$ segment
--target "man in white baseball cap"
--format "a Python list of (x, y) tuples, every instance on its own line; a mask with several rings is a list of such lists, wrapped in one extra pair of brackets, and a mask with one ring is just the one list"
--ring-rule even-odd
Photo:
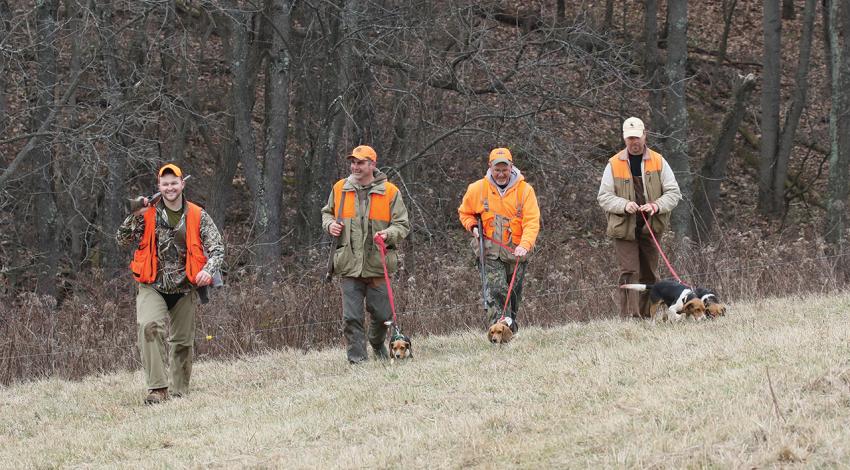
[[(607, 235), (614, 240), (614, 246), (619, 267), (619, 285), (631, 283), (653, 284), (657, 279), (658, 250), (650, 233), (650, 227), (658, 240), (669, 224), (670, 214), (681, 198), (681, 193), (673, 172), (666, 160), (660, 154), (646, 147), (647, 134), (643, 121), (636, 117), (630, 117), (623, 122), (622, 129), (625, 148), (610, 158), (604, 171), (597, 198), (600, 205), (607, 214)], [(650, 317), (648, 292), (638, 292), (619, 288), (619, 315), (629, 318)]]

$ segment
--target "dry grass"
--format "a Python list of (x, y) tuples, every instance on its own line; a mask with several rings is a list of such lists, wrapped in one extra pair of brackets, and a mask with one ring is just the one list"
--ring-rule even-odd
[(486, 344), (483, 331), (414, 339), (416, 360), (393, 365), (377, 362), (349, 367), (340, 348), (305, 354), (292, 350), (230, 362), (206, 361), (197, 365), (192, 395), (154, 407), (142, 407), (141, 374), (121, 373), (72, 382), (53, 379), (4, 387), (0, 404), (0, 460), (8, 467), (291, 467), (541, 467), (753, 467), (797, 462), (814, 467), (831, 467), (850, 460), (850, 386), (850, 323), (846, 317), (850, 295), (771, 300), (732, 307), (730, 317), (710, 323), (668, 325), (601, 320), (549, 329), (527, 328), (506, 348)]

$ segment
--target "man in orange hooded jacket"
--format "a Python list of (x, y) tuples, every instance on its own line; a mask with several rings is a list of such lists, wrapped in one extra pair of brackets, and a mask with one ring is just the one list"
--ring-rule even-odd
[(516, 276), (510, 298), (509, 307), (503, 316), (515, 333), (517, 329), (516, 318), (521, 299), (523, 279), (526, 270), (528, 254), (534, 247), (539, 231), (540, 213), (534, 189), (526, 181), (519, 169), (514, 166), (511, 153), (508, 148), (496, 148), (491, 151), (489, 157), (489, 167), (485, 177), (469, 185), (458, 211), (461, 225), (473, 235), (476, 253), (478, 249), (478, 237), (477, 220), (481, 217), (484, 234), (484, 269), (486, 277), (484, 296), (488, 319), (491, 324), (497, 322), (502, 316), (510, 280), (516, 266)]

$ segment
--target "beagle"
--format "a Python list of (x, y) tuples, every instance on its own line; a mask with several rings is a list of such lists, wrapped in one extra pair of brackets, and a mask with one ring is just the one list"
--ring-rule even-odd
[(694, 289), (694, 293), (703, 301), (706, 311), (706, 316), (711, 319), (713, 319), (721, 316), (725, 316), (726, 312), (726, 308), (724, 304), (720, 303), (716, 293), (713, 289), (699, 287)]
[(409, 337), (401, 334), (402, 333), (395, 333), (390, 340), (390, 355), (391, 359), (398, 359), (413, 358), (412, 347), (412, 343)]
[(691, 288), (673, 280), (663, 280), (652, 284), (624, 284), (619, 288), (641, 291), (649, 290), (650, 305), (650, 313), (654, 321), (657, 310), (662, 302), (668, 307), (661, 318), (671, 321), (679, 321), (683, 315), (687, 318), (698, 321), (705, 319), (705, 306), (703, 302)]
[(511, 328), (513, 321), (510, 317), (506, 317), (499, 320), (489, 327), (487, 335), (488, 341), (494, 344), (504, 344), (510, 342), (513, 336), (513, 332)]

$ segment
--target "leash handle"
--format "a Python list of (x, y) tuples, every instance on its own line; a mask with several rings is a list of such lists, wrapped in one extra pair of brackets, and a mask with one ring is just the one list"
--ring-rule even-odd
[(662, 249), (652, 229), (648, 219), (644, 213), (644, 212), (639, 210), (638, 212), (640, 213), (651, 236), (655, 245), (662, 257), (668, 269), (674, 278), (681, 284), (685, 286), (690, 288), (691, 286), (683, 282), (672, 266), (666, 255)]
[[(372, 239), (378, 247), (380, 252), (381, 261), (384, 273), (384, 277), (388, 291), (388, 296), (393, 318), (393, 324), (397, 325), (397, 317), (394, 302), (394, 297), (388, 272), (386, 261), (386, 254), (387, 250), (385, 241), (377, 232)], [(396, 330), (398, 331), (398, 327), (396, 325)]]

